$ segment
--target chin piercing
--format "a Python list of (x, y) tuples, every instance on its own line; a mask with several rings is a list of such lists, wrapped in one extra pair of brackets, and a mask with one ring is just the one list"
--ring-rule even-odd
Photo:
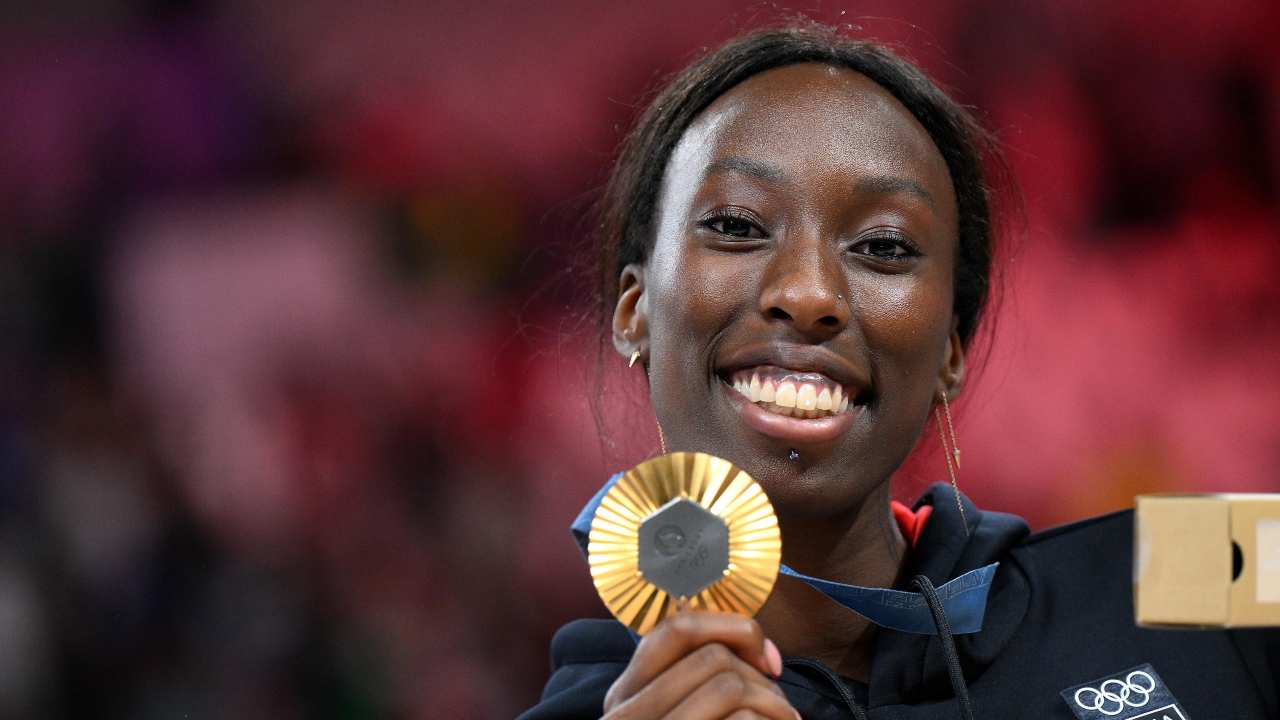
[(788, 460), (791, 462), (795, 462), (799, 460), (800, 456), (797, 450), (791, 448), (788, 453)]

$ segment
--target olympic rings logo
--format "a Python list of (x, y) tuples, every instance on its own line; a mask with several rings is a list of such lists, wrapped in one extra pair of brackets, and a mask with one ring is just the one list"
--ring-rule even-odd
[(1080, 708), (1099, 712), (1107, 716), (1119, 715), (1126, 707), (1138, 708), (1146, 705), (1156, 687), (1156, 682), (1151, 675), (1141, 670), (1128, 673), (1124, 680), (1112, 679), (1103, 682), (1098, 688), (1084, 687), (1077, 690), (1074, 696), (1075, 701)]

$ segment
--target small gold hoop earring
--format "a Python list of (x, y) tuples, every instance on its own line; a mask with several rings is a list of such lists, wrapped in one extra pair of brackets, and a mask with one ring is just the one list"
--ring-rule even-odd
[(633, 368), (640, 356), (640, 351), (636, 350), (631, 354), (628, 364), (628, 368)]
[[(935, 405), (935, 421), (943, 448), (944, 456), (949, 476), (956, 498), (956, 503), (959, 510), (963, 527), (967, 536), (969, 532), (958, 485), (956, 472), (960, 465), (960, 455), (948, 402), (947, 393), (940, 391), (941, 408)], [(946, 433), (943, 427), (945, 417)], [(948, 433), (950, 437), (948, 443)]]

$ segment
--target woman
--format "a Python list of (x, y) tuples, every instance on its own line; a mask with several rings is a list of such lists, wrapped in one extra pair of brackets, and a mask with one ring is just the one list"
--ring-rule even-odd
[[(889, 479), (914, 446), (932, 413), (949, 423), (949, 404), (964, 387), (967, 350), (982, 317), (991, 265), (991, 218), (981, 165), (986, 138), (969, 116), (912, 66), (873, 44), (847, 40), (822, 27), (806, 26), (757, 33), (729, 43), (688, 67), (655, 99), (628, 140), (606, 193), (604, 222), (614, 345), (623, 356), (643, 362), (666, 449), (706, 452), (728, 458), (763, 484), (778, 514), (786, 564), (807, 575), (843, 584), (921, 591), (934, 617), (928, 635), (882, 628), (794, 578), (782, 577), (756, 619), (689, 611), (665, 621), (639, 641), (615, 621), (578, 621), (561, 630), (552, 645), (554, 672), (541, 701), (525, 718), (763, 718), (1140, 717), (1276, 717), (1276, 684), (1265, 653), (1278, 651), (1272, 633), (1160, 632), (1134, 628), (1131, 601), (1131, 513), (1122, 513), (1033, 536), (1018, 518), (979, 510), (949, 485), (934, 486), (912, 510), (890, 510)], [(933, 587), (998, 561), (986, 604), (976, 609), (980, 631), (953, 637)]]

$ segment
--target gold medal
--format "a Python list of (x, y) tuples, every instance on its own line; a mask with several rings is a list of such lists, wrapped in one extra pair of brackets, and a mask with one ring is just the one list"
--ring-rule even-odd
[(663, 619), (683, 608), (726, 611), (753, 616), (766, 601), (775, 583), (781, 560), (781, 538), (774, 510), (763, 490), (748, 474), (723, 459), (702, 453), (677, 452), (651, 459), (629, 470), (609, 489), (595, 513), (589, 535), (588, 558), (593, 581), (602, 600), (619, 621), (643, 635)]

